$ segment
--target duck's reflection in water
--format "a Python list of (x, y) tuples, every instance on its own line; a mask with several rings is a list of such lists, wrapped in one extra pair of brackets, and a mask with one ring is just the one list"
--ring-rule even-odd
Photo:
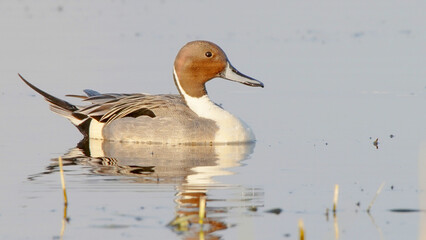
[[(226, 220), (229, 210), (237, 208), (247, 211), (255, 209), (263, 204), (263, 190), (258, 188), (249, 188), (239, 185), (235, 185), (218, 182), (214, 177), (234, 174), (230, 168), (241, 166), (241, 161), (248, 158), (254, 149), (254, 144), (217, 145), (213, 146), (199, 145), (167, 145), (122, 143), (94, 140), (80, 142), (77, 147), (72, 149), (62, 157), (66, 165), (89, 165), (93, 173), (103, 175), (126, 176), (138, 183), (167, 184), (175, 184), (176, 192), (175, 199), (171, 200), (176, 202), (175, 219), (172, 219), (168, 226), (175, 231), (183, 235), (184, 239), (189, 239), (202, 237), (206, 239), (213, 239), (220, 238), (212, 233), (230, 227)], [(49, 166), (44, 174), (57, 170), (57, 160)], [(201, 220), (203, 224), (200, 224), (200, 210), (205, 208), (205, 213)], [(225, 192), (217, 196), (212, 196), (211, 191)], [(202, 205), (205, 199), (206, 204), (200, 207), (200, 201)]]

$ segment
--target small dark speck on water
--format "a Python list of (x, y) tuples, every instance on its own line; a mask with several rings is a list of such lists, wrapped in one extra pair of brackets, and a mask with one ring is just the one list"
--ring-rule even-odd
[(355, 38), (359, 38), (363, 36), (364, 36), (365, 33), (363, 32), (356, 32), (351, 35)]
[(328, 144), (326, 141), (325, 145), (327, 146)]
[(109, 181), (114, 182), (115, 181), (119, 181), (119, 179), (106, 179), (103, 181)]
[(104, 211), (106, 211), (106, 207), (101, 207), (97, 208), (97, 210)]
[(361, 202), (360, 204), (359, 200), (356, 204), (357, 207), (360, 207)]
[(395, 136), (392, 134), (390, 134), (390, 138), (394, 138)]
[(282, 212), (282, 209), (278, 208), (275, 208), (265, 211), (267, 213), (272, 213), (278, 215)]
[(237, 224), (231, 224), (230, 223), (229, 228), (233, 228), (237, 226)]
[(109, 225), (105, 225), (93, 226), (97, 228), (113, 229), (119, 229), (126, 228), (130, 227), (128, 225), (112, 224), (107, 224)]
[(411, 30), (407, 29), (404, 29), (399, 31), (400, 34), (409, 35), (411, 34)]
[(288, 238), (292, 236), (291, 235), (290, 233), (286, 233), (285, 235), (284, 233), (284, 237)]
[(394, 188), (394, 186), (392, 184), (390, 188), (391, 188), (392, 191)]

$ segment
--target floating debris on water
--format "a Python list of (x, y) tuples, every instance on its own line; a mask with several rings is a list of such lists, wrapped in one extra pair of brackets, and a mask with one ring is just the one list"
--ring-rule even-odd
[(392, 134), (391, 133), (389, 137), (391, 138), (393, 138), (396, 137)]
[(248, 209), (249, 211), (256, 212), (258, 210), (256, 206), (249, 206)]
[(377, 137), (376, 139), (373, 143), (373, 144), (376, 148), (377, 150), (378, 148), (379, 142)]
[(191, 225), (191, 219), (194, 218), (194, 215), (187, 216), (184, 215), (180, 216), (176, 216), (176, 218), (166, 225), (172, 228), (176, 231), (181, 232), (185, 232), (189, 230), (189, 226)]
[(283, 211), (282, 209), (278, 208), (274, 208), (272, 209), (264, 211), (267, 213), (272, 213), (278, 215)]
[(395, 208), (397, 209), (392, 209), (388, 210), (391, 212), (402, 213), (409, 213), (424, 212), (424, 210), (416, 209), (401, 208)]

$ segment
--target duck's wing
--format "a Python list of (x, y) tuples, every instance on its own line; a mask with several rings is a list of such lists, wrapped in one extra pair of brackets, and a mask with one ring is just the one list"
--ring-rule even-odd
[(169, 108), (174, 108), (178, 105), (180, 106), (185, 105), (180, 95), (165, 94), (161, 95), (137, 94), (99, 94), (94, 96), (88, 97), (82, 101), (90, 102), (91, 104), (78, 110), (77, 112), (88, 116), (104, 123), (109, 123), (114, 120), (125, 117), (136, 117), (144, 115), (148, 116), (152, 118), (156, 117), (156, 111), (160, 109)]

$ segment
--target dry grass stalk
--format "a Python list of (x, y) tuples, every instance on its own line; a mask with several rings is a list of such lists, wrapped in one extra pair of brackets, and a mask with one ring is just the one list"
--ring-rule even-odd
[(337, 208), (338, 197), (339, 191), (339, 185), (337, 184), (336, 183), (334, 191), (333, 206), (333, 212), (335, 215)]
[(374, 197), (369, 205), (367, 209), (368, 214), (369, 213), (378, 195), (379, 195), (383, 188), (385, 184), (385, 182), (383, 182), (378, 189)]
[(199, 206), (199, 224), (203, 224), (203, 222), (205, 215), (206, 202), (206, 198), (203, 196), (204, 197), (200, 197)]
[(299, 228), (299, 238), (300, 240), (304, 240), (305, 238), (304, 224), (302, 219), (300, 219), (298, 224)]
[(59, 157), (58, 162), (59, 160), (60, 173), (62, 186), (64, 197), (64, 205), (68, 205), (68, 201), (66, 191), (64, 175), (62, 159), (62, 157)]

